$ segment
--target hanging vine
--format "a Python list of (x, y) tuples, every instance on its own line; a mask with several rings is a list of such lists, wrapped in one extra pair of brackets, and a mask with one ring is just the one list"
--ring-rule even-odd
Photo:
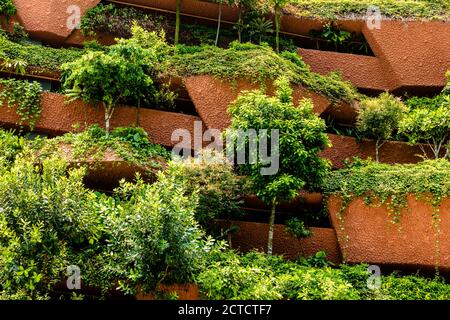
[(3, 89), (0, 93), (0, 104), (5, 105), (9, 108), (15, 108), (16, 112), (19, 117), (19, 124), (22, 125), (26, 123), (29, 125), (31, 130), (33, 130), (36, 123), (39, 118), (41, 111), (41, 87), (38, 81), (31, 82), (23, 80), (7, 79), (0, 79), (0, 85)]

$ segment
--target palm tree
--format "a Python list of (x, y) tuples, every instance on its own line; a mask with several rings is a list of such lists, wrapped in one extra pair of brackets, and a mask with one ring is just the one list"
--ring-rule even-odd
[(180, 26), (180, 20), (181, 2), (183, 0), (176, 0), (176, 22), (175, 37), (174, 42), (176, 46), (179, 42)]

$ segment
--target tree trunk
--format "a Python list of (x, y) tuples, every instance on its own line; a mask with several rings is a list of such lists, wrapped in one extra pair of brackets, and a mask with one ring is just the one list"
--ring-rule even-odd
[(222, 9), (222, 3), (219, 4), (219, 9), (218, 22), (216, 38), (215, 42), (215, 46), (218, 46), (219, 41), (219, 37), (221, 25)]
[(375, 159), (378, 164), (379, 161), (379, 150), (383, 144), (385, 142), (381, 143), (380, 142), (379, 138), (376, 142), (375, 150), (376, 152), (376, 157)]
[(180, 26), (180, 18), (181, 4), (181, 0), (176, 0), (176, 22), (175, 37), (174, 42), (176, 46), (179, 42)]
[(280, 51), (280, 40), (279, 36), (280, 32), (280, 8), (277, 4), (275, 7), (275, 19), (276, 37), (276, 52), (279, 53)]
[(239, 6), (239, 10), (238, 27), (238, 40), (240, 44), (242, 41), (242, 36), (241, 32), (242, 32), (241, 28), (242, 24), (242, 10), (243, 10), (241, 5)]
[(274, 229), (275, 219), (276, 201), (274, 200), (273, 199), (272, 204), (271, 213), (269, 223), (268, 245), (267, 253), (268, 255), (272, 255), (273, 251), (273, 241)]
[(104, 104), (105, 112), (105, 126), (106, 136), (109, 136), (110, 130), (110, 121), (112, 117), (114, 111), (114, 107), (103, 103)]
[(136, 127), (139, 127), (140, 125), (140, 99), (138, 99), (138, 102), (136, 116)]

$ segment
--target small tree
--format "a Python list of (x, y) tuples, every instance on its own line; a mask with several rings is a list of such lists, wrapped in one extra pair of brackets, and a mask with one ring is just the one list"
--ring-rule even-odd
[[(450, 97), (447, 96), (444, 103), (437, 108), (433, 109), (423, 108), (419, 108), (411, 111), (408, 115), (404, 117), (400, 123), (399, 129), (400, 133), (406, 135), (410, 143), (414, 144), (423, 142), (427, 144), (436, 159), (440, 157), (442, 150), (446, 150), (443, 158), (449, 157), (450, 139)], [(427, 155), (423, 146), (418, 144), (425, 156)]]
[(368, 138), (376, 139), (375, 152), (376, 161), (379, 162), (379, 151), (386, 140), (390, 139), (398, 128), (399, 122), (407, 110), (403, 103), (398, 99), (387, 93), (383, 93), (377, 98), (369, 98), (362, 101), (357, 120), (357, 128), (362, 135)]
[(278, 54), (280, 51), (280, 39), (279, 35), (280, 33), (281, 23), (282, 9), (288, 4), (289, 0), (271, 0), (274, 7), (275, 21), (276, 42), (276, 50)]
[[(325, 131), (326, 127), (324, 121), (316, 116), (313, 112), (313, 105), (310, 100), (302, 100), (298, 107), (294, 107), (292, 99), (292, 90), (287, 80), (283, 79), (276, 82), (278, 88), (276, 97), (268, 97), (258, 90), (243, 94), (231, 105), (229, 111), (232, 116), (231, 129), (246, 130), (253, 129), (260, 133), (257, 138), (260, 148), (263, 143), (276, 139), (271, 130), (278, 130), (279, 143), (271, 153), (279, 153), (279, 167), (276, 173), (266, 176), (261, 169), (268, 163), (257, 153), (255, 163), (247, 163), (239, 166), (239, 170), (250, 177), (253, 183), (253, 188), (259, 198), (272, 208), (269, 223), (268, 248), (268, 254), (272, 254), (273, 248), (273, 231), (275, 220), (276, 205), (283, 200), (290, 201), (296, 197), (302, 188), (314, 186), (321, 181), (329, 168), (329, 162), (317, 156), (319, 152), (329, 145), (329, 141)], [(241, 139), (235, 134), (231, 134), (238, 151), (245, 150), (252, 152), (249, 148), (251, 142), (249, 138)], [(267, 130), (267, 141), (260, 130)], [(230, 131), (234, 133), (239, 131)]]
[(77, 60), (63, 65), (62, 68), (64, 74), (63, 79), (63, 88), (65, 88), (66, 93), (72, 100), (80, 98), (87, 102), (94, 103), (101, 103), (105, 111), (105, 127), (107, 135), (109, 135), (110, 127), (110, 122), (115, 108), (122, 100), (138, 97), (146, 90), (153, 90), (154, 86), (151, 77), (147, 75), (142, 65), (136, 61), (145, 61), (145, 52), (141, 47), (130, 44), (119, 44), (108, 53), (98, 52), (89, 52)]

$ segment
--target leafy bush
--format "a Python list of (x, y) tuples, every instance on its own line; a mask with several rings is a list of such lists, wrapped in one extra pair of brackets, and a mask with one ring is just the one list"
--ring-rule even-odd
[(198, 227), (194, 217), (198, 199), (196, 194), (186, 196), (185, 183), (181, 183), (172, 176), (161, 173), (157, 182), (152, 186), (139, 181), (135, 184), (123, 183), (117, 191), (117, 195), (122, 199), (115, 208), (106, 214), (104, 218), (109, 232), (108, 246), (105, 253), (108, 262), (104, 267), (104, 273), (112, 275), (110, 279), (118, 279), (120, 288), (126, 293), (145, 292), (153, 292), (160, 283), (187, 283), (192, 281), (194, 275), (203, 262), (204, 256), (209, 250), (212, 244), (210, 240), (203, 240), (204, 234)]
[(270, 47), (264, 45), (260, 46), (248, 43), (242, 44), (233, 42), (228, 49), (223, 49), (212, 46), (205, 46), (198, 48), (181, 50), (168, 59), (166, 68), (169, 74), (184, 76), (197, 75), (210, 75), (220, 79), (235, 81), (239, 79), (246, 79), (263, 84), (268, 80), (275, 80), (281, 75), (285, 76), (292, 83), (302, 85), (335, 101), (352, 101), (358, 97), (356, 90), (350, 83), (343, 81), (337, 73), (324, 76), (312, 72), (296, 53), (284, 52), (280, 55), (276, 54)]
[(304, 222), (297, 218), (290, 218), (286, 223), (286, 232), (297, 237), (302, 238), (308, 237), (312, 236), (312, 231), (307, 228), (304, 223)]
[(357, 125), (358, 130), (363, 136), (376, 139), (376, 161), (379, 162), (379, 150), (386, 140), (392, 139), (394, 132), (399, 128), (399, 123), (407, 109), (400, 100), (387, 93), (383, 93), (377, 98), (368, 98), (361, 101), (361, 107), (358, 114)]
[(67, 165), (64, 161), (54, 158), (44, 161), (41, 168), (36, 166), (30, 161), (20, 158), (11, 166), (0, 165), (0, 172), (0, 291), (3, 295), (35, 298), (44, 297), (50, 292), (54, 284), (62, 280), (65, 275), (67, 267), (73, 264), (74, 256), (87, 246), (92, 245), (99, 239), (101, 232), (98, 213), (91, 207), (94, 194), (83, 186), (82, 178), (84, 173), (83, 169), (67, 169)]
[[(399, 132), (406, 135), (410, 143), (414, 144), (421, 143), (425, 143), (428, 145), (436, 159), (441, 156), (442, 150), (446, 150), (443, 154), (445, 159), (449, 155), (450, 147), (450, 96), (445, 96), (438, 107), (432, 108), (420, 107), (413, 110), (403, 118), (399, 125)], [(427, 155), (424, 145), (419, 145), (424, 154), (425, 158)]]
[(0, 85), (2, 90), (0, 93), (0, 105), (5, 105), (9, 108), (14, 108), (19, 118), (19, 124), (29, 123), (31, 131), (38, 120), (41, 112), (41, 87), (38, 81), (29, 82), (25, 80), (7, 79), (0, 79)]
[(442, 159), (424, 161), (417, 164), (392, 165), (375, 163), (370, 161), (357, 161), (348, 168), (334, 171), (324, 181), (323, 186), (324, 192), (328, 195), (335, 194), (340, 196), (344, 201), (342, 209), (345, 209), (348, 204), (354, 199), (362, 196), (367, 204), (373, 203), (377, 200), (386, 204), (392, 213), (394, 221), (398, 221), (400, 217), (400, 209), (406, 206), (407, 202), (406, 196), (410, 193), (420, 197), (427, 193), (431, 194), (430, 202), (435, 207), (439, 206), (443, 199), (450, 195), (450, 177), (448, 173), (450, 169), (450, 162)]
[(0, 15), (3, 15), (7, 17), (10, 17), (16, 14), (17, 11), (15, 6), (13, 2), (13, 0), (0, 0)]
[[(0, 159), (4, 160), (7, 163), (13, 163), (17, 155), (21, 153), (26, 145), (26, 141), (25, 138), (15, 135), (14, 131), (10, 131), (0, 130)], [(5, 162), (0, 162), (4, 164)]]
[(166, 170), (167, 174), (172, 175), (178, 179), (186, 182), (186, 190), (188, 194), (198, 193), (199, 201), (195, 216), (196, 220), (202, 225), (207, 227), (213, 219), (220, 218), (229, 218), (238, 216), (243, 214), (240, 207), (243, 202), (242, 198), (247, 191), (245, 179), (237, 177), (233, 171), (233, 167), (223, 156), (216, 153), (209, 153), (205, 150), (198, 158), (189, 158), (181, 162), (176, 161), (171, 163)]

